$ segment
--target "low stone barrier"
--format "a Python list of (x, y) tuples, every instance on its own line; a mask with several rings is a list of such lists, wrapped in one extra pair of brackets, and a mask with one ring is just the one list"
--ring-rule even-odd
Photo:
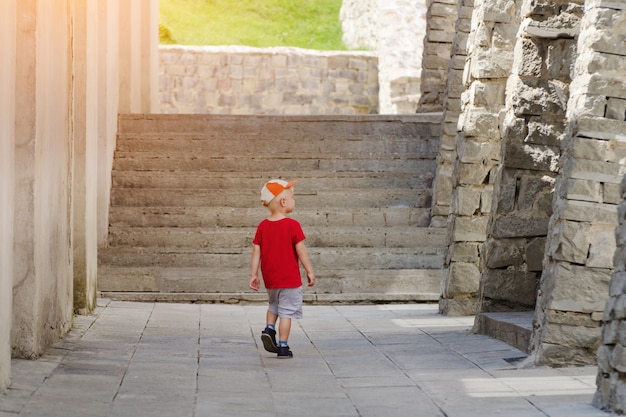
[(262, 114), (283, 115), (378, 114), (378, 58), (371, 52), (319, 51), (282, 47), (273, 48), (188, 46), (160, 46), (160, 112), (168, 114)]

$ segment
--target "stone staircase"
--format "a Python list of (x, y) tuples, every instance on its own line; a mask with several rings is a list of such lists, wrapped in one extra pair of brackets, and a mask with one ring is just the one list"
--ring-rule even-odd
[(107, 245), (99, 251), (99, 290), (102, 296), (123, 300), (217, 302), (259, 301), (267, 299), (263, 291), (256, 293), (248, 289), (252, 238), (257, 224), (269, 213), (259, 202), (260, 188), (267, 179), (276, 178), (300, 181), (295, 188), (296, 206), (293, 217), (300, 221), (307, 236), (306, 243), (317, 278), (316, 286), (305, 289), (305, 301), (310, 302), (396, 302), (437, 301), (446, 229), (429, 228), (432, 187), (439, 141), (440, 114), (399, 116), (230, 116), (205, 115), (120, 115), (117, 148), (114, 161)]

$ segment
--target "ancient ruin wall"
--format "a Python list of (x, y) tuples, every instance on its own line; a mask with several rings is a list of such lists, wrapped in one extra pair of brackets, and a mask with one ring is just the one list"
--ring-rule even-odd
[(518, 41), (515, 46), (513, 70), (507, 84), (507, 100), (503, 123), (501, 166), (496, 176), (492, 213), (488, 227), (488, 238), (483, 247), (484, 270), (481, 279), (481, 312), (500, 311), (529, 311), (534, 309), (541, 271), (549, 219), (552, 212), (553, 189), (558, 168), (570, 79), (570, 70), (574, 59), (579, 20), (583, 13), (582, 0), (566, 2), (537, 2), (530, 0), (522, 3), (522, 18)]
[(447, 79), (451, 54), (459, 8), (459, 0), (430, 0), (426, 18), (428, 26), (424, 41), (422, 61), (422, 70), (419, 102), (417, 108), (417, 112), (438, 112), (444, 110)]
[(415, 113), (419, 99), (422, 62), (422, 53), (426, 24), (427, 0), (343, 0), (340, 15), (342, 24), (344, 45), (352, 49), (365, 49), (375, 52), (379, 61), (379, 102), (381, 114), (400, 114)]
[(456, 145), (457, 135), (461, 136), (462, 132), (457, 131), (458, 120), (461, 113), (462, 103), (461, 97), (466, 88), (463, 75), (467, 59), (468, 38), (471, 30), (471, 22), (474, 0), (460, 0), (458, 6), (458, 18), (456, 24), (456, 31), (452, 45), (452, 55), (450, 59), (445, 93), (444, 114), (440, 147), (437, 159), (437, 170), (433, 187), (433, 201), (431, 215), (431, 227), (445, 227), (448, 219), (453, 186), (453, 168), (457, 155)]
[(274, 115), (305, 114), (311, 115), (354, 114), (378, 114), (378, 61), (375, 54), (367, 52), (348, 52), (316, 51), (292, 48), (212, 47), (160, 46), (160, 92), (161, 112), (168, 114), (270, 114)]
[[(623, 198), (619, 188), (626, 165), (626, 22), (626, 1), (588, 0), (585, 4), (585, 13), (581, 23), (567, 115), (567, 125), (556, 188), (546, 252), (545, 264), (535, 316), (536, 326), (532, 341), (537, 363), (554, 365), (594, 363), (596, 350), (600, 341), (600, 322), (605, 321), (602, 337), (603, 346), (598, 353), (600, 404), (624, 411), (625, 385), (618, 383), (624, 368), (623, 349), (625, 342), (621, 323), (626, 315), (622, 302), (624, 290), (623, 248), (615, 250), (615, 229), (618, 221), (617, 206)], [(615, 271), (609, 287), (615, 254)], [(620, 234), (617, 241), (621, 246), (623, 238)], [(605, 307), (607, 293), (611, 296)]]
[(514, 0), (496, 3), (484, 2), (473, 9), (471, 31), (468, 41), (464, 84), (466, 89), (462, 97), (462, 111), (458, 124), (459, 128), (454, 143), (456, 153), (452, 169), (452, 195), (448, 226), (449, 247), (443, 270), (440, 312), (449, 315), (471, 315), (476, 313), (484, 257), (482, 244), (487, 236), (487, 227), (492, 211), (492, 193), (497, 170), (501, 162), (501, 123), (505, 108), (505, 88), (513, 63), (513, 52), (519, 20), (519, 11)]

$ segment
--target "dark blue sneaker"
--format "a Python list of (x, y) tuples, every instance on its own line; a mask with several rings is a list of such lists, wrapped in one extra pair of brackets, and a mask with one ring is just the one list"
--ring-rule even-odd
[(278, 353), (277, 355), (278, 359), (288, 359), (293, 357), (293, 354), (289, 347), (290, 346), (282, 345), (278, 347)]
[(273, 353), (277, 353), (279, 352), (275, 338), (276, 334), (276, 330), (266, 327), (261, 333), (261, 339), (264, 347), (266, 351)]

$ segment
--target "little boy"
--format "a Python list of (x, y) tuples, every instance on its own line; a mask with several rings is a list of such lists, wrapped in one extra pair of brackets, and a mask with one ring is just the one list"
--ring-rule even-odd
[[(305, 237), (299, 222), (286, 216), (295, 209), (295, 202), (293, 188), (297, 181), (288, 182), (276, 179), (265, 183), (261, 191), (261, 202), (270, 210), (270, 216), (259, 224), (253, 242), (250, 288), (257, 292), (260, 287), (258, 271), (260, 265), (265, 287), (268, 293), (269, 305), (266, 317), (266, 327), (262, 332), (261, 337), (265, 350), (274, 353), (281, 359), (292, 358), (293, 354), (287, 344), (291, 327), (291, 319), (300, 319), (302, 315), (302, 279), (300, 274), (299, 261), (305, 269), (309, 286), (315, 285), (315, 278), (304, 242)], [(275, 326), (279, 317), (279, 340), (277, 344)]]

